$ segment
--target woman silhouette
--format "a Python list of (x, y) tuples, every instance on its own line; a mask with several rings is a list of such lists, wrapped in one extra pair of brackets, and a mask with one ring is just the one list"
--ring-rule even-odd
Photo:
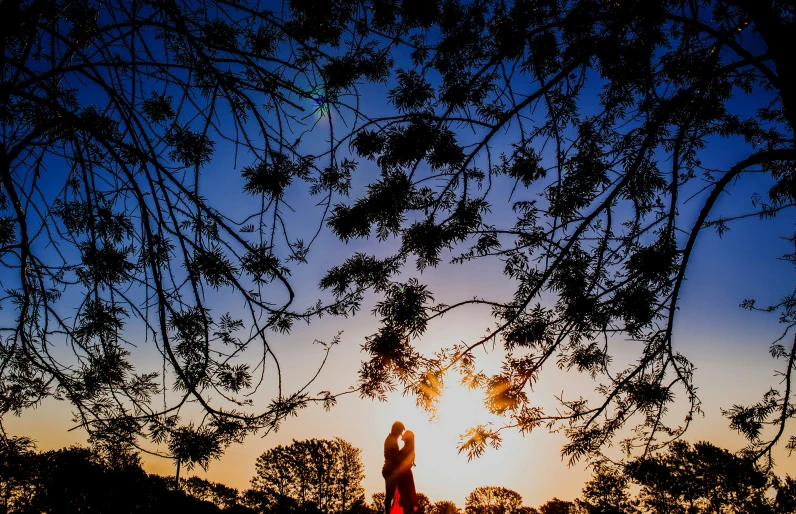
[(390, 514), (413, 514), (418, 508), (417, 496), (412, 469), (415, 459), (415, 444), (414, 433), (407, 430), (402, 437), (404, 445), (399, 452), (399, 464), (396, 471), (397, 475), (396, 482), (396, 490)]

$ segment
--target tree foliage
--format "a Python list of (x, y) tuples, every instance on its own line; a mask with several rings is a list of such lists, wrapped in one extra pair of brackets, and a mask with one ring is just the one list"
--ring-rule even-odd
[[(519, 493), (500, 487), (478, 487), (468, 497), (465, 512), (502, 512), (514, 514), (701, 514), (726, 513), (791, 514), (796, 504), (796, 482), (790, 476), (780, 478), (744, 453), (736, 455), (705, 442), (692, 445), (678, 441), (662, 452), (621, 463), (599, 462), (593, 465), (591, 479), (585, 484), (581, 497), (572, 502), (553, 498), (536, 508), (523, 505)], [(73, 447), (40, 453), (29, 439), (22, 438), (1, 438), (0, 443), (0, 504), (8, 514), (25, 514), (33, 512), (112, 512), (133, 513), (203, 512), (319, 514), (323, 512), (314, 501), (301, 502), (259, 486), (240, 493), (235, 488), (194, 477), (181, 480), (179, 489), (173, 479), (144, 473), (135, 453), (122, 459), (113, 459), (105, 447)], [(348, 514), (378, 514), (384, 511), (384, 492), (377, 492), (369, 507), (361, 496), (341, 511)], [(460, 511), (453, 502), (441, 501), (432, 504), (425, 495), (419, 494), (419, 514), (455, 514)], [(253, 482), (262, 479), (255, 475)]]
[(598, 462), (594, 464), (592, 477), (584, 486), (581, 497), (576, 503), (589, 514), (633, 514), (637, 512), (636, 503), (631, 497), (628, 490), (632, 477), (622, 468), (612, 466), (605, 462)]
[(29, 486), (34, 480), (38, 471), (32, 461), (35, 451), (35, 444), (29, 438), (3, 438), (0, 442), (0, 476), (2, 480), (2, 490), (1, 488), (3, 512), (15, 512), (20, 511), (34, 502), (35, 490)]
[(650, 456), (637, 458), (618, 466), (603, 462), (593, 466), (594, 474), (584, 487), (582, 496), (576, 503), (584, 512), (594, 514), (677, 513), (690, 514), (726, 512), (786, 513), (792, 508), (793, 490), (789, 487), (794, 481), (788, 476), (783, 480), (761, 466), (748, 455), (734, 455), (709, 443), (701, 442), (691, 445), (681, 440), (669, 445), (667, 451)]
[(769, 483), (769, 478), (765, 472), (758, 469), (751, 460), (735, 456), (725, 450), (707, 443), (697, 443), (692, 447), (687, 443), (679, 441), (672, 444), (666, 453), (656, 456), (637, 460), (628, 465), (627, 475), (642, 487), (639, 496), (641, 504), (654, 511), (674, 510), (684, 512), (719, 512), (726, 511), (749, 512), (763, 512), (768, 503), (765, 496)]
[(22, 438), (1, 438), (0, 443), (0, 503), (3, 507), (3, 512), (10, 514), (26, 514), (36, 512), (56, 512), (68, 514), (80, 514), (92, 512), (105, 512), (157, 514), (172, 512), (214, 513), (222, 510), (211, 502), (199, 499), (173, 487), (173, 480), (145, 473), (138, 462), (129, 462), (120, 466), (106, 459), (101, 452), (89, 448), (73, 447), (39, 453), (31, 442)]
[[(305, 387), (285, 391), (270, 336), (321, 313), (322, 308), (295, 308), (289, 265), (303, 263), (314, 242), (295, 237), (284, 218), (286, 189), (300, 182), (323, 205), (349, 190), (353, 162), (337, 158), (333, 150), (314, 155), (304, 150), (302, 140), (331, 108), (342, 108), (355, 80), (380, 81), (388, 74), (390, 57), (380, 43), (349, 31), (358, 11), (357, 2), (290, 2), (289, 9), (277, 12), (253, 2), (204, 1), (99, 1), (18, 0), (3, 2), (0, 13), (3, 19), (0, 109), (0, 254), (4, 294), (0, 349), (0, 416), (21, 411), (50, 396), (72, 402), (78, 423), (96, 437), (136, 444), (140, 435), (168, 444), (178, 462), (207, 464), (228, 444), (253, 431), (276, 429), (283, 418), (311, 402), (333, 405), (333, 393), (310, 394)], [(245, 197), (230, 211), (213, 192), (221, 177), (237, 167)], [(182, 422), (181, 412), (192, 403), (208, 414), (197, 424)], [(250, 397), (266, 382), (273, 400), (253, 407)], [(233, 314), (216, 311), (218, 295), (235, 298)], [(149, 359), (158, 351), (163, 365), (141, 370), (141, 359)], [(70, 348), (69, 357), (52, 348)], [(336, 340), (322, 346), (327, 353)]]
[(415, 512), (417, 514), (432, 514), (432, 510), (434, 506), (428, 497), (428, 496), (423, 493), (417, 493), (417, 508)]
[[(622, 433), (624, 450), (648, 455), (681, 436), (701, 409), (694, 373), (674, 328), (684, 279), (707, 228), (722, 234), (741, 218), (772, 218), (796, 203), (794, 56), (788, 49), (795, 22), (793, 2), (737, 0), (554, 0), (290, 1), (278, 12), (247, 1), (3, 1), (0, 119), (0, 256), (4, 268), (0, 352), (0, 414), (17, 413), (51, 396), (72, 402), (79, 423), (96, 438), (134, 446), (142, 435), (169, 446), (178, 462), (204, 465), (251, 431), (278, 429), (281, 420), (312, 402), (333, 406), (335, 393), (284, 390), (270, 335), (325, 314), (349, 316), (361, 309), (369, 290), (377, 294), (378, 329), (363, 342), (367, 355), (355, 390), (380, 400), (397, 387), (415, 395), (420, 406), (432, 410), (451, 373), (484, 392), (489, 410), (507, 419), (504, 428), (472, 427), (460, 445), (471, 457), (500, 444), (500, 430), (564, 429), (570, 440), (561, 451), (572, 462), (598, 453)], [(749, 438), (751, 455), (768, 457), (794, 414), (790, 376), (796, 363), (796, 339), (790, 343), (796, 297), (787, 290), (782, 300), (747, 308), (779, 313), (785, 334), (770, 350), (782, 363), (783, 384), (755, 405), (728, 408), (731, 426)], [(505, 298), (468, 297), (444, 305), (410, 272), (478, 260), (502, 270), (514, 290)], [(323, 301), (296, 301), (290, 270), (307, 262), (317, 236), (326, 227), (344, 242), (370, 238), (394, 242), (390, 256), (356, 253), (330, 268), (319, 284), (328, 295)], [(466, 307), (482, 308), (495, 324), (461, 344), (425, 354), (417, 342), (446, 315)], [(529, 400), (542, 371), (551, 366), (589, 375), (598, 383), (594, 393), (561, 395), (559, 409), (548, 412)], [(741, 213), (720, 202), (741, 176), (764, 174), (771, 184)], [(287, 215), (295, 191), (316, 197), (321, 212), (308, 237), (298, 237)], [(238, 159), (243, 199), (231, 207), (212, 193)], [(502, 370), (489, 376), (480, 369), (475, 352), (488, 345), (503, 346)], [(637, 353), (629, 365), (611, 364), (619, 339), (633, 339)], [(139, 348), (160, 353), (162, 368), (142, 371), (132, 355)], [(270, 378), (277, 385), (271, 403), (253, 406), (250, 397)], [(242, 306), (230, 314), (216, 312), (213, 297), (233, 298)], [(668, 408), (680, 396), (688, 406), (686, 416), (673, 420)], [(198, 423), (181, 420), (188, 404), (205, 412)], [(730, 144), (738, 160), (718, 158)], [(316, 137), (319, 118), (326, 119), (323, 137)], [(508, 203), (511, 216), (491, 216)], [(358, 102), (364, 85), (371, 103)], [(68, 348), (67, 361), (52, 348)]]
[(522, 498), (520, 494), (515, 491), (503, 487), (493, 486), (482, 486), (475, 489), (466, 497), (464, 510), (465, 514), (513, 514), (522, 508)]
[(385, 512), (385, 500), (386, 496), (385, 492), (376, 492), (371, 495), (371, 501), (370, 506), (372, 510), (376, 513), (381, 513)]
[(361, 450), (341, 439), (337, 438), (333, 440), (313, 439), (301, 441), (294, 441), (291, 445), (272, 448), (260, 456), (256, 462), (256, 473), (251, 482), (253, 491), (275, 499), (286, 498), (294, 501), (299, 508), (310, 506), (325, 514), (335, 514), (347, 512), (357, 503), (364, 501), (364, 490), (361, 484), (364, 477), (364, 470), (360, 457)]
[(539, 507), (540, 514), (574, 514), (577, 507), (575, 503), (559, 499), (555, 497)]
[(446, 500), (442, 500), (436, 502), (432, 505), (430, 514), (460, 514), (460, 510), (454, 502)]
[[(621, 449), (649, 454), (681, 436), (701, 409), (693, 370), (675, 329), (683, 284), (699, 242), (711, 228), (722, 234), (741, 218), (768, 219), (793, 208), (796, 198), (793, 135), (796, 106), (792, 57), (785, 43), (794, 27), (794, 6), (788, 2), (763, 3), (739, 0), (607, 2), (586, 0), (539, 2), (432, 2), (419, 29), (399, 14), (373, 16), (401, 32), (412, 59), (398, 71), (388, 98), (403, 117), (384, 119), (358, 131), (349, 141), (356, 153), (381, 172), (363, 196), (333, 208), (329, 226), (343, 241), (375, 237), (400, 243), (400, 250), (382, 261), (357, 255), (331, 271), (322, 284), (354, 310), (362, 297), (351, 292), (381, 271), (374, 288), (383, 298), (374, 311), (382, 323), (363, 345), (371, 358), (360, 367), (360, 391), (366, 397), (381, 398), (398, 387), (416, 395), (418, 405), (432, 410), (452, 371), (460, 371), (462, 383), (484, 390), (488, 409), (507, 418), (504, 428), (477, 426), (465, 433), (460, 448), (472, 457), (499, 443), (505, 427), (527, 432), (542, 426), (565, 431), (570, 440), (561, 451), (571, 462), (597, 454), (622, 432)], [(499, 267), (515, 287), (511, 298), (472, 297), (435, 305), (433, 292), (415, 279), (387, 281), (395, 263), (425, 269), (470, 261)], [(793, 414), (791, 380), (796, 344), (783, 339), (772, 346), (772, 355), (782, 362), (784, 386), (771, 392), (762, 404), (728, 410), (731, 426), (749, 436), (753, 454), (768, 457)], [(430, 326), (456, 310), (479, 307), (494, 317), (494, 325), (450, 348), (424, 355), (420, 342)], [(543, 369), (554, 366), (595, 379), (595, 392), (564, 392), (558, 409), (549, 412), (529, 400)], [(758, 174), (769, 178), (768, 190), (752, 196), (746, 208), (729, 208), (720, 200), (742, 176)], [(504, 354), (502, 371), (487, 376), (476, 363), (477, 350), (502, 344)], [(778, 312), (788, 338), (794, 323), (794, 293), (785, 290), (783, 299), (762, 310)], [(635, 358), (613, 364), (619, 340), (634, 340)], [(678, 396), (688, 405), (684, 417), (672, 418), (669, 408)], [(489, 216), (508, 201), (512, 216)], [(739, 157), (729, 162), (722, 149), (729, 145)]]
[(238, 490), (220, 483), (208, 481), (195, 476), (181, 481), (181, 488), (189, 495), (200, 500), (212, 503), (222, 509), (228, 509), (240, 503), (240, 495)]

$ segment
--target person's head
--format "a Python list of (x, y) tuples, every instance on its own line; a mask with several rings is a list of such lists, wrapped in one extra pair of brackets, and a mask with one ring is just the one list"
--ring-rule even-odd
[(414, 433), (408, 430), (403, 433), (402, 438), (402, 439), (406, 446), (410, 447), (412, 450), (414, 447)]
[(405, 426), (399, 421), (397, 421), (393, 423), (390, 434), (394, 436), (395, 437), (397, 437), (401, 435), (404, 431), (405, 430)]

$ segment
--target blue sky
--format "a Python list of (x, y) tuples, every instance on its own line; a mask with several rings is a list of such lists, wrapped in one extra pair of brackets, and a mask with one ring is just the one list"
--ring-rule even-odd
[[(775, 315), (744, 311), (737, 306), (746, 298), (758, 298), (761, 304), (774, 303), (794, 289), (794, 266), (777, 258), (794, 249), (783, 237), (794, 233), (794, 212), (785, 210), (774, 220), (747, 219), (736, 222), (722, 238), (709, 228), (701, 236), (691, 261), (675, 327), (675, 347), (693, 361), (697, 368), (696, 381), (705, 411), (685, 437), (689, 440), (707, 439), (736, 451), (745, 443), (729, 429), (718, 409), (756, 401), (778, 380), (773, 373), (779, 364), (768, 356), (768, 346), (782, 331)], [(536, 506), (555, 496), (569, 500), (577, 496), (588, 473), (581, 462), (569, 469), (559, 456), (564, 436), (539, 430), (527, 436), (509, 433), (502, 448), (470, 463), (456, 452), (456, 437), (470, 422), (499, 421), (486, 414), (478, 397), (452, 386), (443, 399), (438, 420), (432, 420), (413, 406), (413, 400), (395, 393), (386, 404), (359, 399), (356, 394), (346, 396), (328, 413), (314, 406), (286, 422), (281, 431), (265, 438), (249, 437), (243, 445), (233, 445), (222, 459), (197, 475), (244, 489), (253, 472), (256, 457), (270, 447), (300, 438), (340, 436), (363, 449), (368, 495), (381, 490), (381, 442), (393, 420), (402, 419), (417, 435), (418, 455), (417, 484), (433, 501), (447, 499), (463, 506), (465, 494), (479, 485), (502, 485), (520, 492), (528, 505)], [(298, 388), (313, 375), (323, 356), (322, 348), (312, 343), (316, 339), (328, 341), (342, 329), (342, 339), (312, 390), (343, 391), (356, 383), (363, 339), (377, 329), (378, 320), (369, 313), (377, 297), (369, 295), (361, 312), (353, 318), (325, 318), (307, 326), (297, 326), (290, 335), (269, 334), (269, 340), (280, 360), (287, 389)], [(438, 303), (477, 296), (499, 301), (512, 297), (514, 285), (502, 275), (499, 261), (446, 265), (420, 273), (409, 265), (400, 278), (416, 277), (428, 285)], [(297, 311), (329, 295), (318, 291), (318, 284), (327, 269), (357, 251), (387, 256), (398, 248), (395, 241), (380, 242), (374, 237), (342, 244), (325, 230), (316, 242), (307, 264), (292, 264), (292, 284), (297, 292)], [(236, 166), (232, 148), (218, 143), (213, 161), (202, 170), (202, 188), (211, 202), (228, 215), (247, 214), (260, 201), (242, 192), (241, 168), (250, 163), (250, 156), (239, 154)], [(69, 406), (49, 399), (38, 410), (26, 412), (21, 418), (3, 420), (9, 434), (34, 436), (41, 448), (59, 447), (86, 438), (80, 431), (65, 432), (71, 425)], [(468, 307), (437, 322), (416, 344), (423, 353), (476, 338), (494, 323), (487, 309)], [(555, 409), (554, 396), (565, 390), (568, 396), (589, 395), (596, 384), (589, 379), (549, 368), (532, 395), (532, 402)], [(324, 209), (297, 184), (285, 198), (295, 212), (283, 211), (293, 230), (291, 237), (311, 240)], [(770, 176), (746, 175), (718, 203), (717, 212), (734, 213), (750, 210), (752, 192), (766, 193), (771, 184)], [(714, 139), (705, 155), (704, 165), (725, 169), (751, 153), (744, 143)], [(493, 188), (491, 222), (504, 227), (514, 223), (508, 197), (513, 184), (504, 177)], [(362, 108), (374, 114), (393, 112), (384, 95), (390, 85), (363, 87)], [(242, 302), (227, 292), (208, 289), (208, 306), (217, 314), (242, 308)], [(305, 138), (302, 150), (315, 153), (327, 147), (328, 120), (320, 120), (311, 136)], [(378, 171), (375, 164), (360, 159), (360, 169), (353, 183), (352, 199), (359, 197)], [(145, 368), (159, 369), (159, 356), (151, 347), (136, 352), (136, 363)], [(781, 443), (776, 452), (778, 473), (796, 474), (796, 457), (788, 459)], [(634, 342), (617, 341), (617, 361), (635, 359), (639, 350)], [(682, 226), (690, 228), (700, 204), (696, 199), (681, 209)], [(146, 470), (169, 475), (173, 470), (169, 461), (146, 458)], [(516, 132), (509, 131), (493, 139), (493, 156), (515, 141)], [(503, 352), (498, 348), (482, 357), (481, 364), (488, 370), (497, 368)], [(734, 104), (741, 111), (758, 107), (765, 97), (739, 97)], [(271, 399), (275, 385), (272, 379), (254, 399), (264, 404)], [(539, 189), (516, 192), (511, 201), (534, 198)], [(128, 338), (142, 337), (140, 327), (129, 326)], [(66, 308), (80, 297), (66, 298)], [(2, 281), (14, 280), (0, 271)], [(333, 113), (333, 123), (342, 121)]]

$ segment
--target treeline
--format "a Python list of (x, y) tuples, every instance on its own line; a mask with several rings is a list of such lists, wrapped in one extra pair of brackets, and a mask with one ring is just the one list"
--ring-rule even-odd
[(671, 444), (665, 452), (619, 464), (612, 464), (606, 461), (595, 463), (591, 479), (584, 486), (581, 497), (571, 502), (555, 498), (537, 508), (522, 506), (522, 498), (518, 493), (501, 487), (479, 487), (466, 498), (464, 514), (722, 514), (726, 513), (773, 514), (796, 514), (796, 480), (788, 476), (783, 479), (775, 475), (771, 470), (761, 469), (754, 459), (740, 456), (706, 442), (700, 442), (692, 445), (681, 440)]
[(779, 514), (796, 513), (796, 480), (788, 476), (783, 479), (775, 475), (771, 470), (761, 469), (755, 459), (740, 456), (704, 441), (692, 445), (682, 441), (671, 443), (666, 452), (633, 460), (621, 466), (601, 463), (594, 466), (592, 478), (585, 484), (581, 498), (575, 502), (581, 511), (590, 514), (634, 514), (638, 513), (671, 514), (732, 513)]
[[(365, 475), (358, 448), (339, 438), (331, 440), (309, 439), (271, 449), (259, 456), (250, 488), (244, 491), (196, 477), (178, 479), (145, 473), (138, 454), (106, 448), (77, 447), (39, 452), (28, 438), (0, 438), (0, 513), (15, 514), (50, 513), (162, 513), (189, 512), (198, 514), (220, 512), (244, 514), (381, 514), (384, 510), (384, 492), (375, 493), (367, 503), (361, 483)], [(499, 486), (479, 486), (467, 496), (463, 510), (449, 500), (433, 502), (420, 492), (418, 514), (677, 514), (740, 513), (783, 514), (796, 512), (796, 479), (779, 477), (757, 466), (754, 461), (704, 442), (693, 445), (677, 441), (664, 453), (615, 465), (605, 462), (594, 464), (592, 478), (585, 484), (581, 497), (571, 502), (554, 498), (537, 507), (527, 506), (518, 492)]]
[(197, 514), (220, 512), (246, 513), (331, 514), (371, 514), (361, 484), (364, 474), (359, 449), (342, 439), (297, 441), (286, 447), (280, 446), (266, 452), (257, 459), (257, 471), (250, 489), (243, 491), (196, 477), (178, 479), (145, 473), (138, 454), (114, 448), (72, 446), (64, 449), (39, 452), (31, 440), (23, 437), (0, 438), (0, 514), (81, 513), (166, 513), (189, 512)]
[(124, 452), (117, 453), (79, 447), (41, 452), (37, 452), (32, 442), (26, 438), (0, 438), (0, 512), (11, 514), (71, 513), (171, 513), (188, 512), (199, 514), (219, 512), (220, 506), (191, 495), (186, 489), (176, 487), (174, 478), (148, 474), (143, 470), (137, 455)]
[(315, 439), (296, 441), (286, 446), (278, 446), (265, 452), (257, 459), (255, 474), (251, 481), (252, 487), (241, 495), (243, 504), (257, 512), (299, 512), (313, 514), (369, 513), (365, 500), (365, 493), (361, 483), (365, 476), (360, 449), (339, 438), (331, 440)]

